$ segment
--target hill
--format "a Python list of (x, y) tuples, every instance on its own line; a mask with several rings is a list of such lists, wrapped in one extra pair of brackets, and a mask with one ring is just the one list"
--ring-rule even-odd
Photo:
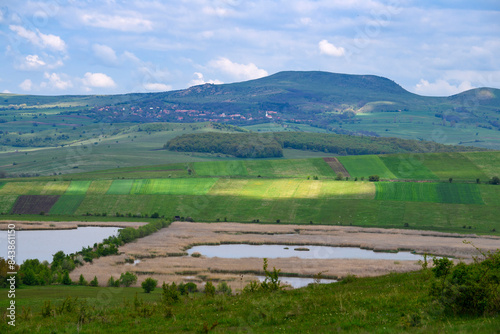
[(273, 123), (285, 128), (306, 125), (337, 133), (395, 137), (410, 139), (423, 138), (444, 144), (463, 144), (496, 149), (500, 147), (500, 90), (491, 88), (479, 88), (448, 97), (426, 97), (410, 93), (394, 82), (386, 78), (370, 75), (352, 75), (313, 71), (308, 72), (286, 71), (255, 80), (221, 85), (206, 84), (182, 90), (156, 93), (101, 96), (66, 96), (54, 97), (4, 94), (0, 94), (0, 122), (7, 123), (14, 132), (22, 114), (24, 122), (35, 122), (35, 117), (54, 115), (70, 117), (86, 117), (94, 123), (119, 123), (130, 122), (139, 123), (162, 122), (210, 122), (227, 123), (242, 126)]

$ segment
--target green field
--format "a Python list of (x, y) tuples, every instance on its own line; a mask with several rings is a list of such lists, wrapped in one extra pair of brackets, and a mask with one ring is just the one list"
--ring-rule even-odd
[(338, 157), (338, 159), (344, 166), (352, 177), (356, 177), (360, 178), (362, 177), (367, 178), (371, 175), (377, 175), (384, 179), (396, 179), (396, 177), (387, 167), (381, 159), (377, 156), (371, 155), (365, 156), (352, 156)]
[(71, 181), (70, 185), (69, 186), (64, 194), (67, 195), (85, 195), (92, 181)]
[(85, 195), (66, 194), (61, 196), (51, 209), (49, 214), (62, 215), (72, 215), (80, 205), (85, 198)]
[[(15, 179), (5, 179), (0, 190), (0, 211), (8, 215), (19, 195), (62, 195), (49, 213), (53, 218), (81, 219), (81, 215), (98, 215), (103, 219), (111, 219), (118, 215), (149, 216), (156, 212), (165, 217), (182, 216), (208, 222), (223, 221), (250, 222), (257, 219), (265, 223), (272, 223), (279, 219), (282, 223), (309, 224), (307, 223), (388, 227), (408, 226), (412, 228), (459, 232), (465, 232), (462, 226), (470, 226), (474, 233), (489, 233), (500, 229), (498, 214), (500, 187), (484, 183), (499, 169), (494, 164), (499, 154), (493, 151), (490, 163), (486, 152), (482, 153), (363, 156), (350, 156), (338, 158), (352, 175), (348, 181), (337, 181), (331, 167), (321, 158), (286, 160), (233, 160), (122, 168), (91, 173), (71, 174), (72, 181), (61, 181), (52, 177)], [(436, 182), (370, 182), (360, 180), (361, 176), (369, 177), (372, 173), (388, 179), (432, 180)], [(469, 176), (483, 174), (480, 185)], [(409, 163), (413, 168), (407, 173), (400, 163)], [(454, 175), (452, 184), (444, 175)]]
[(490, 178), (494, 176), (500, 176), (500, 151), (495, 152), (474, 152), (462, 153), (462, 155), (469, 159), (472, 163), (478, 167), (486, 176)]
[(465, 204), (484, 204), (478, 185), (474, 184), (460, 184), (438, 183), (394, 182), (378, 182), (376, 185), (376, 200), (401, 201), (424, 202), (446, 203)]
[(429, 170), (422, 162), (425, 156), (424, 154), (401, 154), (397, 155), (392, 155), (380, 156), (380, 159), (395, 176), (399, 179), (422, 180), (432, 180), (439, 179), (436, 175)]
[(479, 166), (475, 164), (462, 153), (430, 153), (422, 156), (422, 164), (441, 179), (446, 180), (449, 178), (453, 178), (455, 180), (470, 181), (475, 182), (475, 180), (479, 178), (483, 182), (489, 179), (483, 170)]

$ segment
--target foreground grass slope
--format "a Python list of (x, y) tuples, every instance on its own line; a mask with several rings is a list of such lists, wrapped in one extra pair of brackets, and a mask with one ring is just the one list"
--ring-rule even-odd
[[(51, 286), (18, 289), (16, 299), (19, 314), (15, 328), (8, 328), (5, 320), (0, 323), (0, 332), (29, 332), (50, 333), (57, 332), (104, 333), (146, 332), (181, 333), (195, 333), (206, 332), (213, 327), (213, 332), (304, 333), (323, 333), (341, 331), (357, 333), (496, 333), (500, 325), (500, 317), (470, 317), (448, 314), (428, 295), (432, 280), (429, 272), (422, 271), (403, 274), (394, 274), (380, 277), (351, 279), (342, 284), (315, 285), (290, 291), (246, 293), (234, 296), (218, 295), (210, 297), (197, 293), (191, 294), (170, 306), (161, 306), (161, 288), (148, 295), (138, 288), (100, 288), (73, 286)], [(46, 301), (51, 301), (52, 315), (43, 317), (42, 310), (47, 308)], [(0, 305), (4, 310), (8, 302), (5, 292), (0, 297)], [(66, 299), (66, 308), (61, 308)]]

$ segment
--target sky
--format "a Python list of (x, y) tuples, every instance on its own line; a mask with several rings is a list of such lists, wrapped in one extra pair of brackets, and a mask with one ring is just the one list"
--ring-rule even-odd
[(447, 96), (478, 87), (500, 87), (500, 1), (496, 0), (185, 0), (160, 1), (138, 0), (45, 0), (41, 1), (1, 0), (0, 5), (0, 93), (48, 95), (86, 94), (117, 94), (135, 92), (152, 92), (183, 89), (205, 83), (227, 83), (251, 80), (287, 70), (305, 71), (316, 70), (339, 73), (376, 75), (389, 78), (408, 90), (421, 95)]

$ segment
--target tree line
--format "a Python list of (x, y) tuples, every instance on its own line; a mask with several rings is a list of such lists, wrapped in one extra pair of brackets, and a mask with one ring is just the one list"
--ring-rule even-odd
[(288, 148), (346, 155), (388, 154), (399, 153), (457, 152), (485, 150), (475, 147), (471, 147), (451, 145), (444, 145), (429, 141), (410, 140), (388, 137), (374, 137), (333, 134), (299, 132), (257, 133), (224, 133), (210, 132), (206, 133), (185, 134), (172, 139), (164, 145), (164, 149), (173, 151), (228, 154), (240, 158), (262, 158), (283, 157), (283, 148)]

